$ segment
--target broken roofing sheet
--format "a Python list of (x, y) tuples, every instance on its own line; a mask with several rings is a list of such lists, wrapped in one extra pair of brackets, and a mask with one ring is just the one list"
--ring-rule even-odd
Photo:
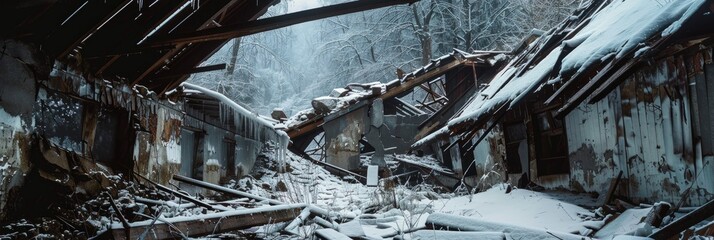
[[(640, 57), (653, 48), (648, 43), (653, 39), (664, 38), (677, 32), (685, 21), (698, 11), (708, 1), (702, 0), (693, 0), (664, 2), (651, 0), (632, 0), (628, 1), (604, 1), (601, 6), (595, 0), (580, 10), (580, 16), (572, 17), (550, 31), (516, 57), (494, 77), (489, 86), (474, 95), (468, 104), (443, 127), (418, 141), (413, 147), (418, 147), (437, 138), (442, 138), (452, 132), (459, 133), (470, 127), (480, 127), (492, 118), (496, 120), (498, 114), (516, 105), (521, 99), (544, 85), (550, 85), (565, 80), (576, 80), (585, 73), (601, 67), (612, 61)], [(597, 11), (589, 17), (588, 14), (593, 10)], [(569, 27), (576, 24), (575, 28)]]
[(456, 50), (451, 53), (431, 61), (429, 64), (404, 75), (387, 83), (382, 83), (376, 82), (365, 84), (351, 84), (344, 88), (337, 88), (328, 96), (315, 98), (312, 102), (313, 108), (301, 111), (292, 116), (285, 124), (287, 133), (293, 138), (302, 134), (307, 133), (313, 129), (308, 129), (311, 123), (316, 123), (321, 124), (322, 118), (361, 103), (365, 100), (373, 99), (378, 97), (384, 100), (390, 99), (404, 93), (409, 92), (423, 83), (438, 77), (450, 70), (465, 63), (469, 62), (491, 66), (505, 58), (504, 52), (490, 51), (471, 53)]

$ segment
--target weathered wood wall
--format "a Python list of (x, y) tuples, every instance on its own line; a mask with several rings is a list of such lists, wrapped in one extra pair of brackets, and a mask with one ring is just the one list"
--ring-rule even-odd
[[(615, 177), (620, 170), (624, 171), (625, 180), (620, 192), (638, 201), (660, 201), (679, 202), (687, 188), (692, 188), (687, 204), (698, 205), (713, 197), (714, 173), (712, 146), (712, 121), (714, 102), (710, 99), (714, 94), (714, 66), (711, 62), (711, 47), (696, 52), (682, 54), (654, 61), (638, 70), (605, 98), (594, 104), (582, 104), (565, 117), (571, 172), (568, 185), (573, 189), (592, 192), (602, 192), (606, 190), (610, 178)], [(564, 184), (545, 181), (540, 182), (545, 185)]]

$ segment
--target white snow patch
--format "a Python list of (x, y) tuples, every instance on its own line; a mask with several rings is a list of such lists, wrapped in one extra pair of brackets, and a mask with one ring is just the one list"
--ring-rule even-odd
[(535, 89), (541, 82), (551, 71), (556, 63), (561, 52), (562, 48), (558, 47), (530, 70), (519, 77), (514, 75), (517, 71), (517, 67), (510, 65), (505, 68), (492, 80), (488, 87), (480, 93), (476, 93), (486, 96), (482, 98), (477, 95), (466, 107), (460, 115), (449, 121), (448, 125), (451, 126), (475, 119), (482, 115), (487, 113), (495, 108), (508, 101), (512, 101), (512, 105)]
[(463, 216), (490, 221), (526, 227), (551, 230), (562, 232), (578, 232), (585, 228), (583, 220), (579, 218), (578, 213), (590, 213), (587, 209), (568, 203), (556, 199), (546, 193), (538, 192), (522, 189), (515, 189), (506, 195), (504, 185), (497, 185), (486, 191), (469, 196), (464, 196), (441, 200), (431, 203), (434, 210), (438, 212)]
[(580, 44), (563, 59), (561, 73), (576, 70), (580, 72), (589, 67), (607, 54), (616, 53), (616, 58), (621, 58), (649, 38), (662, 31), (662, 36), (670, 35), (680, 28), (683, 21), (688, 18), (706, 1), (702, 0), (683, 0), (666, 2), (651, 0), (630, 0), (626, 1), (613, 1), (593, 16), (589, 24), (571, 39), (577, 39)]

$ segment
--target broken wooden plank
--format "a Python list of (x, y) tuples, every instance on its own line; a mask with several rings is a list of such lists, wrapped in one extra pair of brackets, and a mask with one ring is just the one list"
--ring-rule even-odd
[(656, 231), (647, 236), (656, 240), (662, 240), (670, 238), (672, 236), (676, 235), (694, 225), (714, 215), (714, 200), (712, 200), (693, 211), (685, 215), (671, 223)]
[(254, 199), (260, 201), (266, 201), (272, 205), (279, 205), (283, 204), (282, 202), (272, 199), (267, 198), (236, 190), (217, 185), (210, 183), (194, 179), (179, 175), (174, 175), (172, 179), (179, 181), (189, 184), (215, 191), (238, 196), (243, 197)]
[(585, 239), (586, 237), (569, 233), (564, 233), (542, 229), (518, 226), (502, 223), (491, 222), (479, 219), (441, 213), (434, 213), (429, 215), (425, 224), (428, 229), (441, 230), (464, 231), (489, 232), (499, 232), (508, 233), (512, 239), (549, 239), (572, 240), (578, 240)]
[[(186, 217), (160, 218), (150, 231), (150, 236), (154, 239), (173, 239), (178, 238), (183, 235), (191, 237), (200, 236), (204, 236), (208, 234), (219, 233), (275, 223), (289, 221), (298, 216), (305, 206), (304, 204), (288, 204), (284, 205), (264, 207), (260, 208), (213, 213)], [(129, 236), (121, 224), (117, 223), (111, 225), (111, 233), (114, 239), (137, 239), (144, 229), (151, 224), (152, 220), (146, 220), (144, 221), (131, 223)]]
[(204, 207), (210, 210), (214, 210), (213, 206), (192, 197), (188, 195), (171, 189), (167, 187), (152, 181), (149, 179), (137, 173), (133, 173), (137, 176), (150, 183), (156, 187), (158, 189), (172, 194), (182, 199), (186, 200), (199, 206)]
[(691, 237), (696, 236), (713, 236), (714, 234), (714, 222), (710, 222), (701, 227), (695, 229), (691, 228), (686, 230), (679, 239), (694, 239)]
[(623, 171), (619, 171), (618, 175), (616, 178), (612, 179), (608, 188), (608, 191), (598, 199), (597, 204), (597, 206), (602, 206), (610, 203), (612, 200), (614, 193), (615, 192), (623, 174)]

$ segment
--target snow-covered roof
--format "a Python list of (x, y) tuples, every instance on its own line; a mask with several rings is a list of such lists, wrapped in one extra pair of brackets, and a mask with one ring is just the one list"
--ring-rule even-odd
[[(507, 59), (507, 53), (500, 51), (480, 51), (469, 53), (455, 49), (454, 51), (433, 60), (430, 63), (387, 83), (376, 82), (363, 84), (350, 84), (344, 88), (335, 89), (330, 96), (321, 97), (315, 98), (313, 102), (317, 101), (329, 108), (329, 111), (314, 109), (309, 109), (298, 112), (288, 120), (286, 124), (288, 133), (292, 131), (296, 134), (302, 134), (310, 131), (295, 131), (310, 124), (328, 115), (339, 113), (341, 109), (346, 109), (350, 107), (375, 98), (390, 99), (401, 93), (407, 92), (420, 85), (414, 83), (415, 79), (422, 81), (430, 80), (438, 77), (449, 71), (453, 67), (469, 62), (486, 66), (492, 66)], [(371, 91), (371, 87), (377, 87), (381, 88), (381, 94), (375, 94)]]
[[(509, 110), (527, 95), (532, 93), (541, 86), (581, 77), (580, 73), (594, 71), (608, 62), (638, 57), (656, 49), (651, 46), (652, 40), (668, 37), (681, 29), (684, 22), (695, 14), (707, 1), (703, 0), (686, 0), (665, 2), (653, 0), (618, 0), (596, 6), (592, 4), (583, 8), (595, 11), (579, 11), (581, 16), (569, 19), (543, 36), (528, 49), (520, 53), (494, 77), (488, 87), (474, 94), (465, 107), (449, 121), (447, 125), (451, 132), (461, 132), (467, 127), (484, 123), (493, 119), (492, 115), (498, 110)], [(431, 134), (432, 139), (438, 135), (443, 135), (445, 131), (441, 129), (438, 134)], [(584, 78), (576, 80), (589, 80)]]
[(194, 93), (197, 91), (201, 93), (216, 99), (227, 106), (234, 110), (236, 114), (239, 114), (251, 119), (267, 127), (272, 129), (274, 128), (273, 123), (260, 116), (256, 113), (254, 113), (244, 108), (235, 102), (224, 95), (206, 88), (196, 85), (184, 82), (180, 86), (186, 89), (184, 92), (189, 92)]

